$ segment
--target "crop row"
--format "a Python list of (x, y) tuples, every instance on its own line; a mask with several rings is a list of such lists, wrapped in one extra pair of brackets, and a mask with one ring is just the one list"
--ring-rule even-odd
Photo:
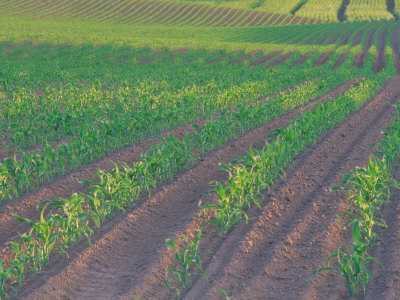
[(368, 284), (372, 280), (368, 265), (371, 262), (378, 262), (383, 269), (384, 266), (375, 258), (370, 256), (367, 251), (370, 248), (379, 245), (378, 239), (378, 235), (375, 230), (376, 226), (387, 227), (382, 215), (383, 206), (390, 201), (390, 187), (400, 188), (400, 183), (396, 182), (392, 177), (395, 169), (398, 165), (398, 161), (400, 157), (400, 107), (398, 102), (395, 106), (397, 110), (397, 114), (392, 123), (386, 130), (384, 137), (378, 147), (378, 151), (371, 155), (367, 166), (363, 168), (357, 167), (349, 174), (346, 174), (340, 186), (332, 188), (334, 190), (340, 188), (348, 191), (348, 200), (349, 210), (340, 216), (339, 219), (345, 217), (350, 219), (344, 223), (344, 228), (352, 227), (352, 237), (353, 241), (351, 246), (343, 244), (338, 247), (337, 251), (329, 256), (326, 262), (327, 266), (318, 269), (314, 274), (323, 271), (331, 271), (343, 278), (349, 293), (352, 296), (356, 294), (360, 285), (363, 287), (364, 295)]
[[(129, 24), (147, 24), (213, 26), (259, 26), (270, 25), (289, 24), (295, 20), (291, 14), (275, 14), (252, 10), (232, 8), (213, 5), (205, 5), (201, 4), (184, 2), (148, 1), (144, 0), (140, 1), (104, 1), (100, 3), (97, 1), (73, 1), (67, 2), (59, 0), (44, 3), (33, 1), (29, 1), (23, 5), (11, 5), (0, 8), (0, 13), (18, 15), (28, 15), (33, 18), (41, 18), (58, 16), (78, 18), (90, 21)], [(290, 3), (286, 3), (288, 9), (282, 9), (287, 13), (297, 4), (298, 0), (290, 0), (293, 5), (289, 7)], [(254, 2), (253, 8), (269, 5), (262, 0)], [(267, 8), (267, 11), (275, 11)], [(308, 21), (306, 18), (302, 22)], [(296, 22), (301, 21), (298, 18)]]
[(274, 138), (268, 138), (262, 150), (251, 149), (247, 155), (236, 159), (228, 165), (222, 164), (221, 168), (229, 173), (229, 179), (225, 182), (214, 182), (215, 190), (209, 192), (216, 195), (215, 199), (204, 206), (198, 214), (208, 221), (200, 225), (194, 240), (181, 237), (176, 238), (183, 241), (177, 243), (175, 239), (167, 239), (166, 244), (172, 248), (178, 265), (171, 269), (167, 269), (165, 275), (165, 283), (167, 287), (175, 290), (179, 298), (184, 290), (190, 289), (191, 279), (196, 276), (201, 276), (207, 278), (201, 263), (201, 258), (204, 253), (199, 253), (198, 250), (203, 230), (209, 228), (216, 231), (221, 238), (227, 235), (231, 229), (243, 219), (249, 220), (246, 212), (253, 203), (261, 208), (263, 190), (268, 190), (281, 178), (285, 176), (285, 170), (291, 166), (295, 156), (317, 141), (320, 135), (347, 117), (349, 113), (358, 109), (369, 99), (379, 86), (379, 81), (370, 80), (362, 83), (360, 87), (355, 87), (335, 99), (322, 104), (302, 113), (300, 118), (292, 120), (285, 129), (279, 129), (275, 131)]
[(302, 16), (310, 18), (333, 21), (337, 21), (337, 17), (338, 11), (342, 4), (343, 0), (326, 0), (322, 1), (318, 0), (308, 0), (301, 8), (300, 10), (296, 12), (296, 15)]
[(162, 139), (142, 156), (140, 161), (135, 163), (131, 166), (124, 164), (117, 166), (110, 172), (98, 171), (98, 181), (92, 182), (86, 180), (81, 182), (90, 186), (89, 190), (84, 194), (74, 194), (68, 199), (58, 199), (46, 201), (40, 204), (41, 209), (41, 216), (39, 221), (28, 220), (17, 216), (18, 220), (29, 223), (32, 229), (29, 233), (22, 234), (18, 240), (9, 244), (13, 249), (13, 258), (2, 262), (3, 294), (12, 286), (21, 283), (26, 274), (43, 268), (48, 262), (52, 253), (57, 252), (66, 253), (69, 246), (80, 241), (84, 237), (90, 238), (94, 225), (99, 226), (103, 220), (117, 210), (122, 210), (137, 203), (139, 195), (149, 192), (164, 179), (171, 177), (179, 170), (192, 166), (200, 156), (224, 144), (230, 139), (240, 133), (270, 120), (291, 109), (303, 104), (309, 99), (320, 95), (327, 84), (319, 81), (308, 83), (287, 94), (281, 94), (263, 103), (256, 105), (238, 105), (232, 110), (224, 112), (216, 119), (207, 121), (204, 125), (195, 127), (193, 132), (186, 134), (183, 140), (176, 139), (173, 135)]
[(369, 1), (363, 0), (351, 0), (347, 8), (346, 13), (347, 18), (349, 21), (362, 20), (371, 20), (388, 19), (392, 19), (393, 15), (388, 12), (385, 0), (367, 0)]

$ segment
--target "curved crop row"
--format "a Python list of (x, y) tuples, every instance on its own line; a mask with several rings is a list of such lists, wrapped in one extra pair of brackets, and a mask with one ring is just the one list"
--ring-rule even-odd
[[(141, 0), (131, 1), (125, 0), (117, 1), (105, 0), (100, 2), (96, 1), (85, 1), (81, 0), (71, 1), (64, 1), (58, 0), (46, 2), (28, 1), (20, 4), (0, 6), (0, 13), (12, 15), (28, 15), (34, 18), (71, 17), (94, 21), (128, 24), (161, 24), (165, 25), (170, 24), (181, 25), (238, 27), (276, 25), (287, 25), (297, 23), (307, 23), (312, 22), (305, 18), (301, 20), (294, 18), (289, 14), (273, 14), (260, 11), (240, 9), (184, 2), (172, 2)], [(267, 11), (275, 11), (272, 9)]]

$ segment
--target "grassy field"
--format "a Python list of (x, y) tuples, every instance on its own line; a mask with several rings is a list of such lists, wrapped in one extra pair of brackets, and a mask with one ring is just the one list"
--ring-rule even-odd
[(400, 23), (396, 20), (399, 2), (381, 1), (267, 1), (150, 1), (146, 0), (62, 1), (2, 0), (0, 4), (0, 274), (0, 299), (173, 299), (283, 299), (287, 298), (322, 299), (328, 285), (330, 297), (400, 298), (398, 280), (400, 228), (398, 218), (400, 211), (398, 161), (400, 157), (399, 119)]

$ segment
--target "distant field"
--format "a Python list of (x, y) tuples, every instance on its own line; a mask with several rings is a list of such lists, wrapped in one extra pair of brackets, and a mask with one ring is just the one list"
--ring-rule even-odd
[(351, 0), (348, 6), (346, 11), (346, 15), (349, 21), (364, 20), (370, 20), (389, 19), (393, 18), (393, 15), (387, 11), (387, 0)]

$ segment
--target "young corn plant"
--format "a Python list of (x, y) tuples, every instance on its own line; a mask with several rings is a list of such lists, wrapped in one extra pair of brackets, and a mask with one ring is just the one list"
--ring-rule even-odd
[[(322, 271), (331, 271), (340, 276), (345, 280), (346, 286), (350, 295), (353, 296), (355, 295), (359, 286), (362, 285), (365, 294), (366, 285), (371, 281), (371, 275), (367, 267), (368, 262), (377, 261), (383, 269), (382, 264), (377, 259), (367, 255), (366, 251), (368, 244), (363, 241), (360, 230), (359, 222), (357, 220), (352, 223), (353, 227), (352, 235), (353, 237), (353, 246), (340, 245), (337, 251), (329, 256), (326, 263), (328, 267), (322, 267), (312, 273), (314, 275)], [(336, 261), (336, 266), (332, 266), (333, 261)]]
[[(208, 280), (201, 263), (201, 258), (203, 254), (198, 252), (199, 243), (202, 235), (202, 228), (200, 228), (195, 236), (194, 240), (191, 240), (181, 237), (176, 238), (175, 240), (171, 239), (166, 239), (166, 244), (173, 249), (178, 266), (172, 269), (167, 269), (164, 278), (164, 282), (167, 288), (175, 290), (177, 298), (180, 298), (182, 293), (190, 288), (192, 279), (198, 276), (202, 277)], [(176, 242), (178, 239), (183, 241), (184, 245), (180, 250)], [(196, 271), (192, 269), (197, 269)]]

